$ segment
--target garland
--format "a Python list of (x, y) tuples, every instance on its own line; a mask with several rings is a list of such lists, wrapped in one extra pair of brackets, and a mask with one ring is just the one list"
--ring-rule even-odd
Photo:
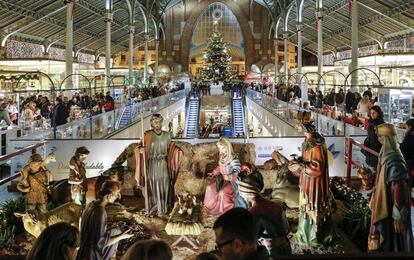
[(23, 75), (16, 75), (8, 76), (0, 75), (0, 80), (5, 80), (18, 81), (22, 79), (27, 80), (39, 80), (39, 78), (40, 78), (38, 74), (25, 74)]
[(350, 238), (361, 250), (366, 251), (367, 247), (370, 223), (371, 212), (368, 206), (368, 199), (364, 198), (362, 194), (357, 191), (346, 186), (345, 182), (342, 178), (338, 177), (331, 177), (329, 185), (330, 185), (330, 189), (335, 199), (343, 201), (345, 205), (349, 208), (349, 212), (345, 216), (345, 217), (342, 221), (338, 222), (338, 225)]

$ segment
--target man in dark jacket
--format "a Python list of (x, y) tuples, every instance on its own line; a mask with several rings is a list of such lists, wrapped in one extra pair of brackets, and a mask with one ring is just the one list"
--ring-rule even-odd
[(369, 88), (365, 91), (364, 91), (362, 96), (368, 96), (371, 101), (373, 95), (370, 87), (367, 87)]
[(348, 113), (352, 113), (352, 107), (355, 102), (355, 96), (353, 92), (349, 89), (348, 90), (345, 97), (346, 112)]
[(266, 260), (270, 259), (267, 251), (265, 247), (257, 245), (259, 230), (258, 223), (252, 214), (247, 209), (241, 208), (233, 208), (222, 215), (216, 220), (213, 227), (216, 239), (216, 249), (221, 256), (221, 260), (229, 260), (233, 259), (246, 260), (250, 259), (259, 260)]
[(330, 106), (334, 106), (335, 104), (335, 90), (333, 87), (331, 91), (326, 97), (325, 103)]
[(80, 105), (81, 109), (84, 109), (82, 110), (88, 109), (92, 107), (91, 104), (91, 99), (88, 95), (86, 91), (86, 90), (81, 94), (80, 99)]
[(69, 116), (69, 112), (67, 108), (63, 103), (62, 99), (59, 97), (57, 97), (55, 101), (55, 106), (52, 113), (52, 118), (51, 125), (53, 126), (57, 126), (62, 125), (67, 123), (67, 119)]

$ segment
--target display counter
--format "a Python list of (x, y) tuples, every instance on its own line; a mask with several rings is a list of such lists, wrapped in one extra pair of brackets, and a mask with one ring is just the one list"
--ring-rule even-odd
[(412, 115), (412, 102), (413, 98), (414, 90), (402, 89), (395, 89), (380, 88), (378, 91), (378, 103), (384, 113), (384, 121), (388, 122), (398, 126), (398, 125), (406, 122)]
[(143, 107), (143, 117), (146, 117), (184, 98), (186, 94), (185, 90), (175, 92), (171, 93), (155, 98), (153, 98), (119, 108), (90, 117), (86, 118), (82, 118), (57, 127), (56, 128), (56, 136), (54, 136), (54, 129), (50, 128), (28, 134), (23, 138), (28, 140), (57, 139), (98, 139), (102, 138), (126, 126), (120, 122), (125, 120), (128, 124), (139, 120), (141, 116), (141, 110)]

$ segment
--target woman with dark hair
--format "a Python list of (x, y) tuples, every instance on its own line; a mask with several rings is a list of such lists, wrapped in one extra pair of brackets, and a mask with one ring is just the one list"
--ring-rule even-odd
[(67, 223), (62, 222), (50, 226), (45, 229), (36, 240), (32, 248), (28, 254), (25, 260), (41, 260), (52, 259), (67, 260), (71, 260), (75, 259), (76, 252), (79, 242), (79, 232), (77, 228)]
[[(368, 123), (367, 136), (364, 142), (364, 145), (373, 150), (377, 152), (379, 152), (382, 146), (378, 139), (378, 137), (376, 133), (376, 127), (381, 124), (385, 123), (383, 117), (383, 113), (380, 107), (376, 105), (377, 106), (372, 106), (370, 109), (370, 117)], [(376, 169), (376, 168), (378, 161), (378, 157), (367, 152), (365, 152), (366, 162), (371, 168)]]
[(400, 149), (406, 162), (410, 172), (411, 178), (411, 205), (414, 206), (414, 118), (411, 118), (406, 121), (407, 129), (404, 139), (400, 146)]
[(121, 187), (120, 183), (116, 181), (105, 181), (98, 193), (98, 199), (88, 204), (82, 215), (80, 248), (76, 260), (107, 260), (111, 259), (117, 248), (119, 241), (132, 237), (132, 235), (127, 233), (128, 232), (123, 233), (118, 229), (107, 229), (107, 214), (105, 208), (109, 203), (113, 203), (121, 197), (120, 191)]
[(144, 260), (171, 260), (173, 256), (172, 251), (170, 247), (166, 242), (159, 240), (141, 240), (132, 245), (127, 251), (125, 255), (123, 256), (122, 260), (133, 260), (137, 259)]

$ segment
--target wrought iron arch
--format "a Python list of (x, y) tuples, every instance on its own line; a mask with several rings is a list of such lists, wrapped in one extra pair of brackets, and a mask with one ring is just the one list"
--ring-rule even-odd
[[(317, 85), (319, 85), (321, 80), (326, 74), (334, 72), (338, 73), (344, 77), (344, 84), (345, 86), (345, 81), (347, 77), (346, 76), (345, 74), (339, 71), (335, 70), (331, 70), (324, 72), (318, 79)], [(324, 82), (325, 84), (325, 79)]]
[(377, 79), (379, 84), (377, 85), (380, 86), (384, 86), (384, 85), (381, 80), (378, 74), (374, 71), (370, 69), (366, 68), (358, 68), (353, 70), (352, 70), (347, 76), (345, 80), (345, 86), (348, 86), (348, 80), (351, 75), (357, 71), (361, 71), (360, 70), (364, 72), (365, 70), (371, 72)]
[(65, 77), (61, 82), (59, 86), (59, 91), (63, 90), (62, 89), (63, 84), (69, 77), (76, 76), (80, 76), (86, 79), (88, 83), (89, 87), (89, 90), (91, 90), (91, 86), (92, 80), (88, 80), (90, 79), (88, 78), (84, 75), (79, 73), (72, 73), (74, 74), (70, 74)]

